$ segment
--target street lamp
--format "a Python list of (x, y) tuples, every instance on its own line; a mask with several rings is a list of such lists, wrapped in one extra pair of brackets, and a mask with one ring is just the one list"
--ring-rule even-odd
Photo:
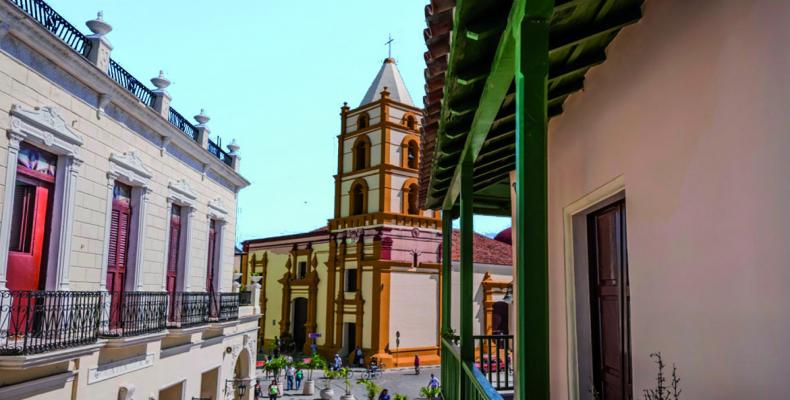
[(247, 383), (250, 379), (226, 379), (226, 385), (231, 382), (233, 388), (237, 393), (240, 398), (244, 398), (248, 385)]
[(502, 300), (503, 301), (508, 304), (512, 303), (512, 286), (508, 286), (505, 294)]

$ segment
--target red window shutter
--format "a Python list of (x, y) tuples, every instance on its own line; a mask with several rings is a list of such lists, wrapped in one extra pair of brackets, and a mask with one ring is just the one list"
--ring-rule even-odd
[(118, 236), (119, 218), (120, 212), (116, 209), (112, 209), (111, 220), (110, 234), (109, 243), (109, 247), (108, 266), (113, 267), (117, 266), (117, 258)]
[(210, 225), (208, 241), (208, 248), (207, 271), (207, 290), (211, 292), (213, 289), (213, 277), (215, 266), (215, 245), (216, 235), (215, 224), (213, 220)]
[(168, 270), (174, 272), (177, 270), (178, 259), (179, 255), (179, 251), (180, 225), (178, 219), (172, 217), (171, 222), (169, 243), (168, 266)]
[(127, 257), (129, 241), (130, 215), (128, 212), (120, 212), (118, 219), (118, 231), (117, 235), (118, 237), (117, 254), (116, 265), (119, 267), (127, 267)]

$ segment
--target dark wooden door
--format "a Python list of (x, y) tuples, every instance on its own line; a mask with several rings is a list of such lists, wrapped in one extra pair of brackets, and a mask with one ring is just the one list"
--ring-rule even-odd
[(294, 300), (293, 309), (293, 319), (292, 324), (294, 345), (296, 351), (302, 351), (304, 347), (307, 337), (306, 332), (306, 328), (308, 308), (308, 299), (299, 297)]
[(170, 320), (177, 320), (176, 312), (180, 306), (176, 304), (176, 297), (178, 268), (180, 252), (181, 222), (181, 207), (177, 205), (173, 204), (170, 211), (170, 228), (168, 241), (168, 254), (166, 274), (166, 290), (169, 295), (170, 313), (169, 311)]
[(118, 327), (125, 283), (128, 255), (130, 224), (132, 212), (131, 205), (131, 187), (117, 182), (114, 187), (112, 204), (108, 259), (108, 266), (106, 280), (107, 289), (111, 295), (111, 307), (110, 320), (111, 328)]
[(625, 201), (620, 201), (588, 215), (588, 227), (592, 334), (593, 348), (593, 367), (595, 387), (603, 400), (626, 400), (632, 398), (631, 375), (629, 304), (629, 296), (626, 241)]
[(215, 264), (216, 230), (216, 221), (211, 219), (209, 228), (208, 239), (207, 271), (206, 278), (206, 288), (207, 292), (212, 293), (215, 291), (214, 284)]

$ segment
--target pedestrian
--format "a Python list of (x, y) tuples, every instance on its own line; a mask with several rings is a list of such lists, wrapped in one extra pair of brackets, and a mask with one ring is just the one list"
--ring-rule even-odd
[(262, 396), (263, 395), (261, 386), (259, 381), (256, 381), (256, 383), (254, 389), (254, 399), (257, 400), (261, 398)]
[(363, 365), (363, 352), (362, 350), (358, 345), (355, 350), (355, 365), (362, 367)]
[(429, 382), (428, 387), (432, 389), (438, 388), (440, 385), (439, 379), (433, 374), (431, 374)]
[(342, 367), (342, 359), (339, 354), (340, 353), (336, 353), (334, 359), (334, 370), (340, 370)]
[(296, 370), (295, 377), (295, 389), (298, 390), (300, 389), (302, 380), (303, 378), (303, 372), (301, 368), (299, 368)]
[(415, 374), (418, 375), (420, 374), (420, 360), (419, 355), (415, 354), (414, 362)]
[(269, 397), (270, 400), (276, 400), (280, 393), (279, 394), (279, 389), (277, 385), (275, 380), (272, 380), (270, 384), (268, 389)]
[(286, 375), (287, 385), (286, 390), (293, 390), (294, 386), (295, 369), (293, 366), (289, 366), (287, 367), (286, 368)]
[(380, 394), (378, 398), (378, 400), (391, 400), (391, 397), (388, 392), (388, 389), (383, 389)]
[(314, 357), (317, 353), (317, 349), (318, 347), (316, 343), (312, 343), (310, 347), (311, 347), (311, 353)]

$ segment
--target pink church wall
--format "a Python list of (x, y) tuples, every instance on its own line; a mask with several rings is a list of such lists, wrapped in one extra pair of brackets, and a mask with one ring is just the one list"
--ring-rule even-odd
[[(643, 21), (622, 31), (609, 48), (607, 63), (588, 72), (584, 90), (567, 100), (564, 114), (551, 120), (549, 136), (550, 330), (552, 399), (565, 399), (569, 396), (563, 227), (563, 207), (621, 175), (624, 179), (627, 209), (631, 299), (631, 325), (635, 398), (655, 380), (655, 367), (647, 355), (658, 350), (679, 368), (684, 399), (781, 399), (790, 391), (790, 311), (790, 244), (790, 178), (790, 114), (788, 107), (790, 96), (789, 1), (694, 1), (664, 0), (646, 2)], [(578, 391), (586, 393), (590, 378), (581, 376)]]

